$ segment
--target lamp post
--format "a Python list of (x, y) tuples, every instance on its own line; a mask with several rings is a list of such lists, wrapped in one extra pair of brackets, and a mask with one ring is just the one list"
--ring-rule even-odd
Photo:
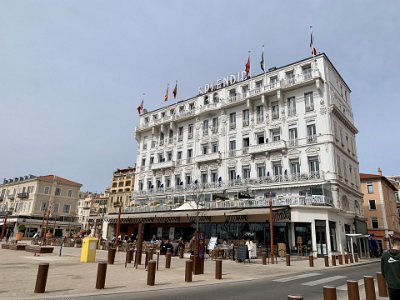
[(270, 247), (271, 263), (274, 264), (274, 249), (273, 232), (273, 218), (272, 201), (272, 193), (270, 192), (269, 210), (269, 214), (270, 232)]
[(118, 216), (117, 223), (116, 232), (115, 247), (118, 247), (118, 241), (119, 243), (118, 239), (120, 228), (120, 219), (122, 203), (118, 201), (114, 205), (114, 207), (118, 207)]
[(0, 235), (0, 240), (1, 242), (4, 237), (5, 232), (6, 234), (7, 221), (9, 214), (12, 214), (12, 211), (11, 210), (7, 210), (4, 217), (4, 223), (2, 228), (1, 237)]

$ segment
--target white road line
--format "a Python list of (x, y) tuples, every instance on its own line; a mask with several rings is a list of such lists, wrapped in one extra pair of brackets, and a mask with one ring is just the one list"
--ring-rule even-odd
[(278, 279), (272, 280), (275, 282), (287, 282), (299, 279), (301, 279), (309, 277), (321, 275), (323, 273), (305, 273), (307, 274), (302, 274), (294, 276), (288, 277), (286, 277)]
[[(346, 284), (339, 286), (335, 289), (338, 289), (336, 290), (347, 291), (347, 282)], [(364, 279), (360, 279), (359, 281), (358, 279), (358, 285), (360, 286), (364, 285)]]
[(301, 284), (303, 285), (310, 286), (314, 286), (325, 283), (341, 279), (346, 278), (346, 276), (331, 276), (333, 277), (329, 277), (318, 280), (313, 281), (304, 283)]

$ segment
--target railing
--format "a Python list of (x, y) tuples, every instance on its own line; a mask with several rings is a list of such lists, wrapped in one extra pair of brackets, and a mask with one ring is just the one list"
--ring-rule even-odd
[(242, 153), (243, 155), (248, 153), (249, 147), (246, 147), (242, 148)]
[(242, 126), (244, 127), (249, 126), (249, 119), (243, 119), (243, 123)]
[(262, 114), (261, 116), (257, 116), (257, 124), (263, 124), (264, 122), (264, 117)]
[(314, 111), (314, 106), (312, 105), (306, 105), (305, 109), (306, 111), (307, 112)]
[(171, 168), (175, 166), (175, 162), (173, 161), (166, 161), (164, 162), (155, 163), (152, 165), (152, 169), (158, 169)]
[[(333, 202), (331, 198), (324, 195), (311, 195), (305, 196), (293, 195), (295, 196), (288, 195), (285, 195), (272, 198), (272, 207), (289, 206), (332, 206)], [(225, 200), (209, 201), (199, 204), (202, 210), (236, 208), (261, 208), (269, 207), (270, 203), (270, 199), (266, 197), (267, 198), (230, 200)], [(151, 201), (147, 204), (140, 205), (129, 207), (124, 209), (124, 213), (139, 213), (144, 212), (167, 211), (175, 210), (183, 204), (158, 203), (154, 205)], [(194, 210), (191, 208), (187, 210)]]
[(202, 155), (196, 157), (196, 162), (200, 163), (203, 162), (208, 161), (221, 159), (221, 154), (218, 152), (214, 152), (216, 153), (209, 153)]
[(230, 123), (230, 124), (229, 128), (232, 129), (236, 129), (236, 123)]
[(255, 145), (250, 146), (248, 151), (250, 154), (257, 153), (274, 150), (282, 149), (286, 148), (286, 144), (285, 141), (281, 140), (277, 141), (275, 141), (267, 143)]
[(317, 136), (315, 135), (309, 135), (311, 136), (307, 136), (307, 142), (308, 144), (312, 143), (316, 143), (317, 141)]
[(296, 109), (294, 108), (289, 108), (288, 111), (288, 116), (291, 116), (296, 115)]
[(289, 139), (288, 144), (289, 142), (289, 146), (297, 146), (298, 144), (298, 139)]
[(215, 126), (211, 127), (211, 132), (214, 133), (218, 133), (218, 126)]

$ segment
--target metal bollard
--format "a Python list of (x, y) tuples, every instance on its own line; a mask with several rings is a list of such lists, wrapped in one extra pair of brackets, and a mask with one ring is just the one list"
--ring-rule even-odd
[(161, 253), (157, 252), (157, 271), (159, 267), (159, 258), (160, 254)]
[(356, 263), (358, 263), (359, 262), (359, 258), (357, 252), (355, 255), (354, 253), (354, 258)]
[(147, 268), (149, 259), (149, 253), (147, 250), (145, 253), (145, 268)]
[(193, 269), (192, 271), (193, 262), (190, 260), (186, 260), (185, 265), (185, 282), (192, 282), (192, 275)]
[(345, 264), (348, 264), (349, 263), (348, 254), (345, 254), (344, 257)]
[(314, 259), (313, 255), (309, 255), (309, 265), (310, 267), (314, 267)]
[(127, 263), (131, 263), (132, 261), (133, 254), (133, 250), (128, 250), (126, 253), (126, 261)]
[(96, 289), (104, 289), (105, 287), (105, 283), (107, 268), (107, 263), (105, 262), (99, 262), (98, 265), (97, 274), (96, 285)]
[(184, 249), (182, 246), (179, 251), (179, 258), (182, 259), (184, 258)]
[(332, 255), (332, 266), (336, 266), (336, 255)]
[(154, 286), (155, 282), (156, 265), (156, 261), (152, 260), (148, 262), (147, 282), (147, 285)]
[(290, 262), (291, 264), (290, 259), (290, 254), (286, 254), (286, 266), (290, 266)]
[(40, 263), (38, 269), (37, 275), (35, 288), (34, 293), (45, 293), (45, 291), (47, 280), (49, 265), (49, 263)]
[(375, 288), (374, 283), (374, 278), (371, 276), (364, 276), (364, 281), (366, 297), (366, 300), (376, 300)]
[(329, 257), (328, 256), (324, 256), (324, 259), (325, 267), (329, 267)]
[(349, 256), (350, 262), (350, 263), (354, 263), (353, 255), (351, 255)]
[(336, 287), (324, 286), (323, 289), (323, 299), (326, 300), (337, 300), (337, 298)]
[(343, 255), (341, 254), (338, 255), (339, 260), (339, 264), (342, 265), (343, 265)]
[(348, 300), (360, 300), (359, 289), (358, 281), (347, 280)]
[(170, 252), (166, 254), (166, 261), (165, 268), (169, 269), (171, 264), (171, 258), (172, 254)]
[(116, 248), (109, 248), (108, 251), (108, 261), (107, 259), (108, 264), (114, 264), (115, 260), (116, 250)]
[(377, 273), (378, 291), (378, 295), (381, 297), (388, 297), (388, 289), (386, 281), (381, 272), (377, 272), (376, 275)]
[(262, 251), (261, 253), (262, 259), (262, 264), (265, 265), (266, 265), (266, 251)]
[(301, 295), (288, 295), (288, 300), (303, 300), (303, 296)]
[(192, 262), (192, 269), (193, 275), (195, 273), (194, 262), (195, 264), (194, 259), (194, 255), (190, 255), (190, 259)]
[(220, 259), (216, 259), (215, 277), (215, 279), (222, 279), (222, 260)]

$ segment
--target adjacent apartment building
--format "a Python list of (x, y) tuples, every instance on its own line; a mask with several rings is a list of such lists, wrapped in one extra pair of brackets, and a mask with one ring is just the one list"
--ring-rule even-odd
[(398, 213), (396, 197), (397, 189), (392, 182), (382, 175), (381, 169), (378, 169), (378, 174), (368, 174), (362, 173), (360, 174), (361, 182), (361, 191), (364, 193), (363, 200), (364, 211), (368, 226), (368, 233), (371, 239), (376, 241), (380, 247), (381, 250), (386, 250), (390, 248), (390, 237), (400, 237), (399, 213)]
[(6, 227), (16, 233), (18, 225), (22, 224), (25, 225), (25, 236), (31, 237), (48, 219), (48, 226), (52, 228), (56, 236), (62, 236), (66, 234), (67, 228), (79, 226), (77, 219), (77, 205), (81, 184), (55, 175), (39, 176), (30, 175), (6, 179), (0, 185), (0, 223), (3, 228), (6, 220)]
[[(189, 239), (198, 220), (208, 239), (212, 236), (235, 241), (250, 237), (260, 244), (269, 245), (269, 202), (273, 204), (273, 219), (274, 245), (281, 244), (289, 252), (302, 246), (303, 251), (321, 255), (349, 250), (346, 234), (355, 233), (367, 234), (363, 215), (356, 142), (357, 129), (354, 120), (349, 87), (325, 54), (288, 64), (250, 78), (245, 78), (242, 73), (231, 75), (200, 88), (197, 96), (151, 111), (146, 111), (141, 115), (135, 134), (138, 145), (133, 202), (133, 206), (125, 210), (121, 218), (121, 231), (129, 234), (137, 231), (138, 223), (145, 222), (145, 235), (156, 235), (165, 237)], [(108, 226), (114, 227), (118, 216), (110, 214)], [(191, 202), (196, 204), (182, 207)]]
[(107, 211), (111, 213), (118, 211), (118, 205), (122, 205), (122, 208), (130, 207), (131, 197), (134, 185), (134, 181), (135, 167), (129, 167), (124, 169), (117, 169), (113, 174), (111, 185), (109, 189), (109, 199), (107, 207)]

